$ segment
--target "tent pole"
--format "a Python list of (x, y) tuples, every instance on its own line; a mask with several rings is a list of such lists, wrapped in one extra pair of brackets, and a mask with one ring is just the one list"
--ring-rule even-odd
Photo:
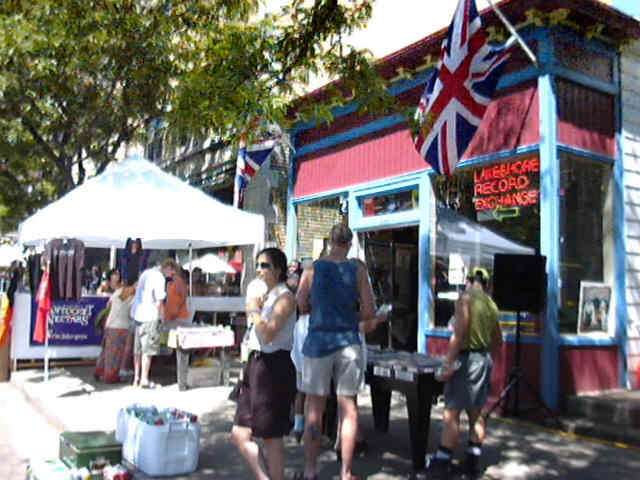
[(192, 255), (193, 251), (191, 242), (190, 241), (188, 245), (189, 249), (189, 296), (193, 296), (192, 287), (193, 280), (192, 277), (193, 266), (192, 263), (193, 256)]
[(114, 269), (116, 266), (116, 248), (115, 246), (111, 246), (110, 249), (110, 269)]
[(48, 325), (47, 325), (45, 337), (45, 346), (44, 367), (44, 381), (48, 383), (49, 371), (49, 350), (48, 348), (49, 344)]

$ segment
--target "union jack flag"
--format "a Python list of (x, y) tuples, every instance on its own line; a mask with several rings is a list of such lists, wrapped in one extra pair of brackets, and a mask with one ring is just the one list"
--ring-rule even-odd
[(248, 184), (258, 171), (271, 155), (281, 136), (276, 136), (256, 144), (241, 148), (238, 153), (237, 165), (234, 189), (234, 207), (241, 208), (243, 204), (245, 191)]
[(435, 70), (429, 79), (416, 111), (416, 118), (420, 124), (420, 129), (414, 140), (416, 149), (437, 173), (450, 176), (470, 143), (494, 94), (504, 63), (510, 53), (511, 41), (499, 48), (490, 46), (474, 0), (460, 0), (451, 24), (441, 47), (440, 59)]

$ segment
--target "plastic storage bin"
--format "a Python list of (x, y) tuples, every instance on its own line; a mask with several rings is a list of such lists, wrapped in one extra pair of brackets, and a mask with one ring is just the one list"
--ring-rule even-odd
[(90, 466), (91, 461), (101, 458), (107, 460), (111, 464), (115, 464), (119, 463), (122, 457), (122, 444), (116, 440), (113, 432), (93, 431), (87, 432), (64, 432), (60, 434), (59, 449), (59, 458), (69, 467), (73, 469), (77, 469)]
[(123, 445), (122, 451), (124, 459), (146, 474), (152, 476), (169, 476), (193, 473), (197, 468), (199, 457), (199, 448), (200, 426), (199, 422), (190, 420), (194, 416), (188, 415), (186, 419), (166, 420), (160, 425), (150, 424), (138, 418), (126, 409), (122, 409), (119, 414), (118, 421), (117, 438), (122, 439)]

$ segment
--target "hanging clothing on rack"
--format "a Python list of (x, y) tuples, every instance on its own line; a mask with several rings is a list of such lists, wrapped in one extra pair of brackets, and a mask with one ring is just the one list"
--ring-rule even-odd
[(29, 286), (32, 297), (35, 298), (42, 275), (41, 254), (34, 254), (29, 256), (27, 262), (27, 266), (29, 277)]
[(42, 261), (49, 264), (51, 280), (51, 292), (53, 300), (64, 300), (81, 299), (82, 293), (84, 259), (85, 247), (82, 241), (75, 239), (53, 239), (46, 246)]
[(118, 266), (122, 281), (129, 285), (133, 285), (138, 279), (141, 273), (147, 268), (148, 250), (144, 250), (142, 247), (142, 243), (140, 238), (135, 239), (127, 238), (125, 245), (125, 249), (118, 249)]

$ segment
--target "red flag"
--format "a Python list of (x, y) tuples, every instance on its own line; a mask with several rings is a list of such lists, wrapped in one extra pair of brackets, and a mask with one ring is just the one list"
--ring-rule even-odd
[(48, 270), (45, 270), (38, 288), (36, 299), (37, 305), (36, 322), (33, 337), (33, 342), (45, 343), (48, 333), (48, 320), (49, 314), (52, 308), (51, 289), (50, 275)]

